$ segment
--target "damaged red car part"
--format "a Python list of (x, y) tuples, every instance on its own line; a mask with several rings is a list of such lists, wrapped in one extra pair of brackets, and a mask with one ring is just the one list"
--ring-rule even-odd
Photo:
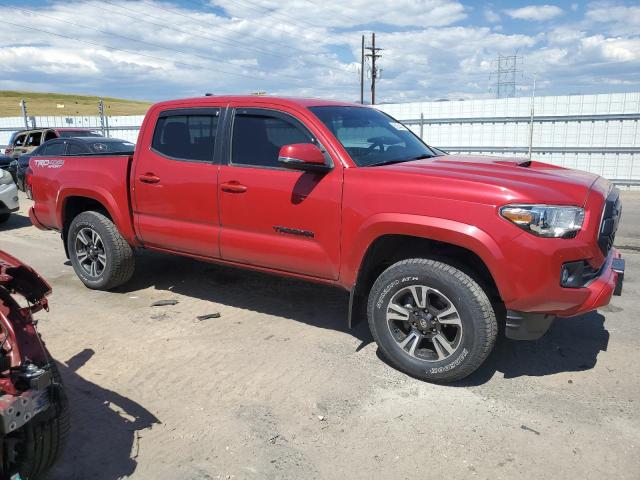
[[(0, 435), (2, 442), (0, 461), (0, 479), (20, 478), (24, 480), (39, 478), (55, 463), (63, 448), (69, 427), (67, 401), (57, 369), (37, 331), (33, 314), (48, 309), (47, 297), (51, 292), (51, 286), (31, 268), (0, 249)], [(22, 296), (29, 304), (25, 307), (19, 306), (16, 296)]]

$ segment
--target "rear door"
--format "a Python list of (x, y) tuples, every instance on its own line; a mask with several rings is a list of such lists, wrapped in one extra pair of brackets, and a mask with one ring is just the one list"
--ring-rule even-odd
[(312, 143), (322, 147), (316, 132), (311, 131), (297, 113), (285, 107), (244, 108), (239, 104), (234, 113), (231, 128), (231, 137), (220, 172), (221, 254), (225, 260), (328, 279), (337, 279), (339, 270), (342, 181), (342, 166), (326, 154), (327, 164), (335, 163), (334, 169), (324, 174), (295, 171), (282, 167), (278, 162), (279, 147), (287, 144)]
[(149, 122), (138, 143), (136, 157), (132, 179), (134, 219), (138, 235), (146, 245), (157, 248), (215, 258), (219, 257), (219, 221), (217, 191), (218, 167), (215, 154), (217, 146), (218, 126), (222, 110), (218, 107), (201, 108), (180, 108), (161, 111)]

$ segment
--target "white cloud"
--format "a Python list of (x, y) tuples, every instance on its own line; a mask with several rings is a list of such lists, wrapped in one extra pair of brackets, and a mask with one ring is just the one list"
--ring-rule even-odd
[(500, 15), (491, 8), (489, 7), (485, 7), (484, 12), (484, 16), (487, 21), (491, 23), (496, 23), (500, 21), (501, 19)]
[[(634, 7), (608, 3), (588, 4), (583, 18), (558, 18), (551, 29), (547, 22), (532, 23), (524, 35), (511, 22), (487, 24), (491, 19), (499, 21), (502, 14), (491, 3), (479, 11), (480, 19), (467, 18), (464, 6), (457, 0), (354, 0), (348, 3), (341, 0), (255, 0), (251, 1), (213, 0), (219, 9), (195, 10), (158, 0), (113, 0), (114, 5), (96, 0), (54, 1), (38, 11), (38, 23), (29, 23), (30, 15), (17, 9), (38, 9), (28, 6), (0, 7), (0, 18), (7, 18), (0, 36), (0, 88), (86, 93), (155, 100), (213, 93), (244, 93), (263, 90), (269, 93), (355, 100), (359, 97), (360, 35), (375, 21), (386, 26), (377, 28), (377, 44), (384, 49), (379, 64), (384, 69), (377, 92), (381, 101), (419, 100), (429, 98), (481, 98), (489, 95), (496, 56), (518, 53), (525, 58), (524, 68), (528, 73), (537, 72), (549, 79), (545, 93), (603, 90), (604, 78), (617, 79), (616, 88), (640, 90), (640, 47)], [(16, 25), (35, 27), (38, 31)], [(613, 31), (622, 26), (628, 30)]]
[(507, 9), (503, 12), (514, 19), (537, 21), (546, 21), (562, 15), (563, 10), (557, 6), (553, 5), (531, 5), (515, 9)]
[(630, 6), (623, 5), (611, 2), (595, 2), (589, 4), (585, 16), (587, 26), (594, 26), (601, 30), (606, 26), (608, 32), (619, 35), (624, 34), (637, 35), (640, 29), (640, 5)]

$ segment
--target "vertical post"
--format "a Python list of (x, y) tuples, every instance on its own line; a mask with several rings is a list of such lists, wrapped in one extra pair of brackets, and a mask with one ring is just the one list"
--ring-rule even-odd
[(28, 116), (26, 103), (25, 99), (22, 99), (20, 103), (21, 110), (23, 117), (26, 130), (30, 128), (28, 120)]
[(376, 56), (375, 37), (375, 32), (372, 32), (372, 44), (371, 48), (372, 52), (371, 59), (372, 63), (371, 76), (371, 104), (375, 106), (375, 92), (377, 71), (376, 70), (376, 62), (377, 54)]
[(360, 103), (364, 105), (364, 79), (365, 57), (365, 35), (362, 35), (361, 44), (361, 60), (360, 83)]
[(535, 98), (536, 78), (537, 74), (534, 74), (533, 82), (533, 86), (531, 100), (531, 112), (529, 130), (529, 141), (528, 156), (528, 160), (531, 160), (532, 156), (533, 131), (533, 127), (535, 110)]
[(425, 113), (421, 112), (420, 117), (420, 137), (421, 141), (423, 139), (424, 121), (424, 114)]
[(106, 136), (105, 121), (104, 108), (104, 104), (103, 99), (99, 99), (98, 103), (98, 107), (100, 120), (100, 124), (101, 132), (103, 136)]

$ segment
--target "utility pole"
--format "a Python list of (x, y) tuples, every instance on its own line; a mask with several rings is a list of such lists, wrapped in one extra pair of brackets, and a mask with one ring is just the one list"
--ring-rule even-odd
[(27, 106), (26, 107), (26, 102), (23, 98), (20, 102), (21, 111), (23, 116), (25, 127), (25, 128), (29, 128)]
[(371, 53), (365, 55), (366, 57), (371, 58), (371, 104), (374, 105), (375, 104), (376, 84), (376, 79), (377, 79), (379, 70), (376, 64), (377, 59), (383, 55), (377, 53), (383, 49), (375, 47), (375, 32), (372, 33), (371, 46), (365, 48), (371, 52)]
[(534, 72), (533, 83), (532, 93), (531, 100), (531, 112), (529, 132), (529, 141), (528, 156), (528, 160), (531, 160), (532, 156), (533, 132), (533, 128), (535, 109), (535, 95), (537, 74)]
[(361, 58), (360, 81), (360, 103), (364, 105), (364, 77), (365, 55), (365, 37), (366, 36), (362, 35), (361, 44)]

